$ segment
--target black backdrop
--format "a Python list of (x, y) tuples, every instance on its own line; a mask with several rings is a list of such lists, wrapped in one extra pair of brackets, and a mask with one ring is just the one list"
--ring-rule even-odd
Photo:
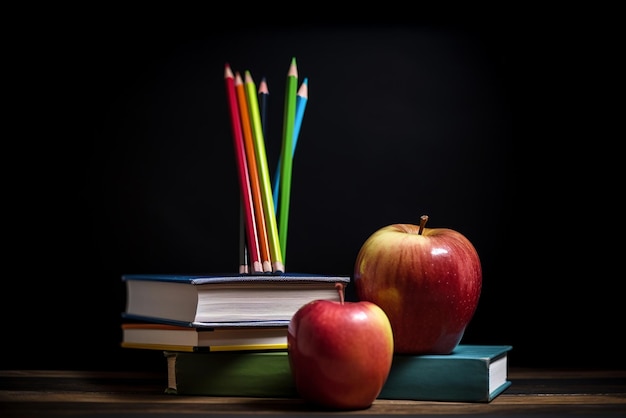
[(575, 67), (561, 61), (577, 33), (573, 28), (564, 39), (543, 22), (534, 22), (533, 31), (507, 15), (428, 19), (399, 23), (358, 23), (226, 24), (214, 16), (206, 21), (198, 15), (173, 22), (163, 13), (157, 21), (137, 14), (90, 14), (74, 22), (51, 22), (16, 53), (14, 65), (17, 94), (9, 119), (18, 125), (12, 147), (6, 147), (6, 264), (3, 312), (9, 340), (4, 339), (1, 368), (164, 369), (161, 353), (119, 349), (121, 314), (125, 304), (122, 273), (211, 273), (237, 270), (239, 191), (223, 81), (224, 63), (240, 71), (249, 70), (257, 83), (266, 76), (270, 91), (267, 144), (269, 165), (273, 170), (279, 150), (285, 77), (291, 57), (296, 57), (300, 77), (309, 79), (309, 100), (295, 156), (286, 265), (288, 270), (350, 275), (361, 243), (379, 227), (396, 222), (417, 223), (420, 214), (430, 215), (429, 227), (448, 227), (460, 231), (475, 244), (484, 266), (483, 291), (478, 309), (464, 337), (464, 343), (513, 345), (512, 366), (625, 366), (616, 349), (621, 311), (615, 275), (609, 276), (609, 264), (617, 257), (615, 247), (586, 239), (601, 214), (603, 227), (611, 226), (610, 210), (599, 209), (618, 192), (604, 193), (596, 179), (612, 180), (615, 166), (606, 163), (589, 173), (589, 165), (605, 132), (594, 120), (599, 103), (577, 102), (589, 81), (564, 72)]

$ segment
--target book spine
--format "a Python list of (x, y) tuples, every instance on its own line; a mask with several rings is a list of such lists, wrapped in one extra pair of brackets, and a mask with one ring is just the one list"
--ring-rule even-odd
[(167, 383), (167, 387), (165, 393), (168, 394), (177, 394), (176, 371), (176, 354), (167, 352), (164, 352), (166, 358), (167, 364), (167, 377), (168, 375)]

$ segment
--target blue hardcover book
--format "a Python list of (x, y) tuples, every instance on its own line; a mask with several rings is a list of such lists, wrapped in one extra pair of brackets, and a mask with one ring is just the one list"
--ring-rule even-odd
[(340, 283), (346, 286), (351, 279), (347, 276), (304, 274), (281, 274), (248, 275), (244, 274), (192, 275), (160, 274), (128, 274), (121, 276), (126, 285), (126, 308), (122, 314), (124, 318), (181, 325), (214, 327), (225, 324), (232, 326), (239, 324), (250, 326), (256, 324), (265, 326), (273, 324), (277, 326), (286, 325), (296, 311), (307, 302), (318, 299), (339, 300), (339, 293), (335, 284)]
[(507, 354), (513, 347), (509, 345), (458, 345), (452, 353), (447, 355), (411, 355), (395, 354), (389, 376), (379, 396), (380, 399), (440, 401), (473, 402), (489, 402), (500, 394), (511, 385), (508, 376)]

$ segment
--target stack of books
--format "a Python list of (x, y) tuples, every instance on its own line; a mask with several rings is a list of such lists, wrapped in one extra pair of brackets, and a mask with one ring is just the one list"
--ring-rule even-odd
[(342, 276), (303, 274), (282, 274), (258, 275), (236, 274), (205, 275), (137, 274), (129, 274), (121, 276), (126, 285), (126, 307), (122, 315), (122, 347), (130, 348), (168, 350), (184, 352), (217, 351), (287, 350), (287, 326), (294, 313), (307, 302), (318, 299), (339, 300), (339, 293), (335, 287), (337, 283), (348, 284), (351, 278)]
[(287, 327), (292, 316), (303, 305), (311, 301), (321, 299), (340, 301), (340, 295), (336, 287), (337, 282), (347, 286), (350, 280), (347, 276), (300, 274), (264, 274), (260, 275), (238, 274), (204, 275), (128, 274), (121, 277), (126, 286), (126, 307), (122, 315), (122, 347), (134, 349), (162, 350), (167, 360), (168, 382), (166, 393), (222, 396), (292, 397), (297, 396), (288, 361), (287, 342)]
[[(239, 274), (195, 275), (127, 274), (122, 276), (127, 291), (126, 308), (122, 315), (122, 348), (162, 350), (167, 363), (168, 383), (165, 392), (169, 394), (211, 396), (276, 397), (290, 398), (298, 396), (289, 365), (287, 343), (287, 328), (291, 317), (304, 304), (316, 299), (341, 300), (335, 284), (349, 285), (350, 278), (346, 276), (300, 274), (243, 275)], [(380, 394), (379, 399), (469, 402), (490, 402), (511, 385), (507, 375), (507, 355), (512, 347), (507, 345), (461, 345), (448, 355), (395, 355), (388, 378)]]

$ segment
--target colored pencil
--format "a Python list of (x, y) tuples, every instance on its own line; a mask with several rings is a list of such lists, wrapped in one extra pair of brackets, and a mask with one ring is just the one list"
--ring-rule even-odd
[[(293, 150), (292, 155), (295, 156), (295, 152), (300, 131), (308, 98), (308, 78), (305, 77), (297, 93), (296, 106), (296, 113), (294, 125), (293, 146)], [(277, 202), (279, 197), (280, 174), (281, 166), (281, 158), (279, 157), (275, 173), (273, 187), (273, 197), (275, 202)]]
[(264, 139), (267, 139), (267, 112), (269, 92), (268, 85), (265, 77), (263, 77), (259, 85), (258, 93), (258, 97), (260, 112), (261, 122)]
[(263, 271), (262, 269), (260, 251), (258, 245), (257, 228), (253, 212), (254, 208), (251, 189), (249, 179), (249, 172), (246, 160), (241, 122), (234, 83), (234, 75), (229, 64), (225, 63), (225, 81), (227, 98), (236, 159), (237, 163), (239, 184), (245, 219), (247, 244), (253, 273), (259, 273)]
[(244, 88), (243, 81), (239, 72), (235, 72), (235, 85), (240, 113), (245, 148), (252, 194), (257, 231), (263, 271), (268, 272), (272, 271), (270, 252), (262, 196), (260, 179), (253, 135), (251, 126), (249, 110), (246, 95)]
[(272, 194), (266, 152), (264, 138), (260, 118), (260, 114), (256, 87), (249, 70), (245, 70), (244, 84), (254, 139), (258, 170), (261, 183), (262, 198), (272, 261), (272, 271), (277, 272), (284, 272), (285, 268), (282, 257)]
[(283, 138), (281, 154), (280, 187), (279, 195), (280, 197), (280, 210), (278, 214), (279, 230), (279, 238), (283, 260), (286, 262), (286, 256), (288, 225), (291, 184), (293, 153), (293, 139), (296, 109), (296, 103), (298, 75), (295, 56), (291, 61), (287, 75), (283, 119)]

